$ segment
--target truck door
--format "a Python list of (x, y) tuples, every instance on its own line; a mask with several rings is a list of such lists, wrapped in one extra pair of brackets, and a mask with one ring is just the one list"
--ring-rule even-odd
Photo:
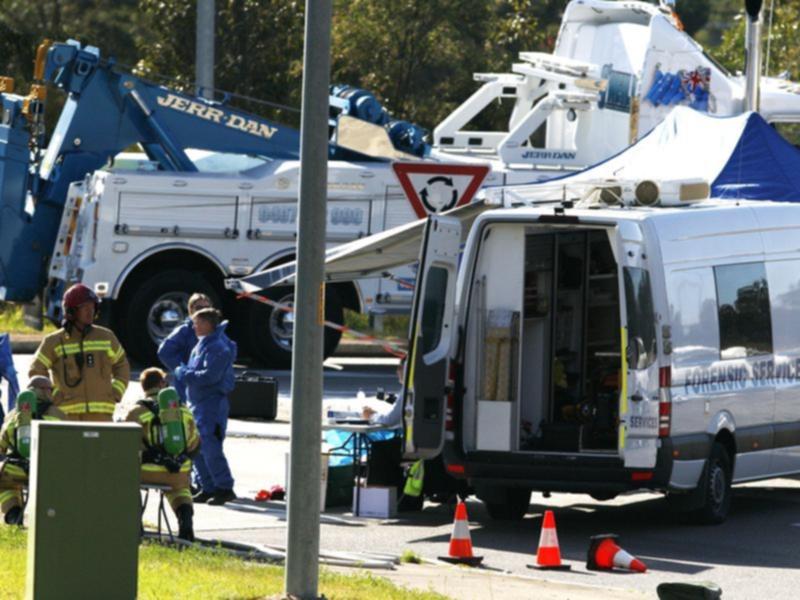
[(624, 252), (619, 253), (624, 262), (621, 268), (621, 317), (621, 371), (619, 448), (626, 467), (648, 469), (655, 467), (659, 429), (659, 374), (657, 357), (656, 318), (649, 272), (643, 262), (643, 245), (624, 243)]
[(403, 398), (404, 418), (404, 457), (413, 459), (430, 458), (438, 455), (443, 445), (445, 420), (445, 391), (449, 353), (454, 333), (453, 328), (455, 292), (461, 235), (461, 224), (456, 218), (433, 215), (428, 218), (422, 239), (417, 282), (413, 301), (410, 325), (410, 348), (406, 366)]

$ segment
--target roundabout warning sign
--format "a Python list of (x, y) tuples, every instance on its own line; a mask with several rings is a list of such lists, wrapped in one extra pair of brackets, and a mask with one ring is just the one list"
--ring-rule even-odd
[(432, 213), (440, 213), (465, 204), (469, 203), (479, 188), (489, 171), (489, 167), (484, 165), (476, 165), (412, 162), (395, 162), (392, 167), (409, 201), (418, 217), (423, 218)]

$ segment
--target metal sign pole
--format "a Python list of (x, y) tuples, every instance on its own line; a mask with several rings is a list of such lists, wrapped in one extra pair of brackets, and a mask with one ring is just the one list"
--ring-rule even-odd
[(293, 345), (291, 431), (286, 573), (285, 584), (286, 595), (303, 599), (316, 599), (318, 595), (318, 562), (319, 550), (322, 384), (324, 302), (324, 257), (326, 229), (328, 131), (328, 92), (330, 72), (330, 34), (332, 10), (332, 0), (305, 0), (305, 36), (301, 128), (301, 161), (299, 195), (297, 257), (297, 273), (294, 293), (296, 316)]
[(215, 0), (198, 0), (197, 5), (196, 36), (196, 72), (195, 79), (197, 87), (196, 93), (206, 98), (213, 99), (215, 50)]

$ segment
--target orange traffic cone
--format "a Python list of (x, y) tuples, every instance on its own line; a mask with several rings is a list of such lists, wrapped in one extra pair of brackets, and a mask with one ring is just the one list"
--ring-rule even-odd
[(528, 565), (529, 568), (533, 568), (545, 570), (569, 570), (572, 566), (561, 563), (561, 558), (554, 515), (551, 510), (546, 510), (541, 530), (535, 565)]
[(466, 506), (463, 501), (459, 501), (456, 508), (455, 516), (449, 549), (449, 556), (445, 557), (439, 557), (439, 559), (447, 562), (472, 566), (477, 566), (483, 561), (483, 556), (474, 556), (469, 528)]
[(587, 569), (594, 570), (611, 570), (615, 568), (619, 568), (641, 573), (646, 572), (647, 568), (645, 564), (622, 549), (617, 545), (618, 536), (611, 534), (604, 534), (591, 537), (587, 560)]

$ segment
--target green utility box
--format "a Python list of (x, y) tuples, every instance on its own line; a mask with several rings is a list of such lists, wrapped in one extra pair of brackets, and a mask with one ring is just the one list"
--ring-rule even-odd
[(30, 600), (97, 599), (134, 600), (137, 595), (138, 550), (140, 521), (139, 471), (140, 427), (136, 424), (53, 422), (35, 421), (33, 425), (29, 504), (30, 526), (28, 552), (26, 598)]

